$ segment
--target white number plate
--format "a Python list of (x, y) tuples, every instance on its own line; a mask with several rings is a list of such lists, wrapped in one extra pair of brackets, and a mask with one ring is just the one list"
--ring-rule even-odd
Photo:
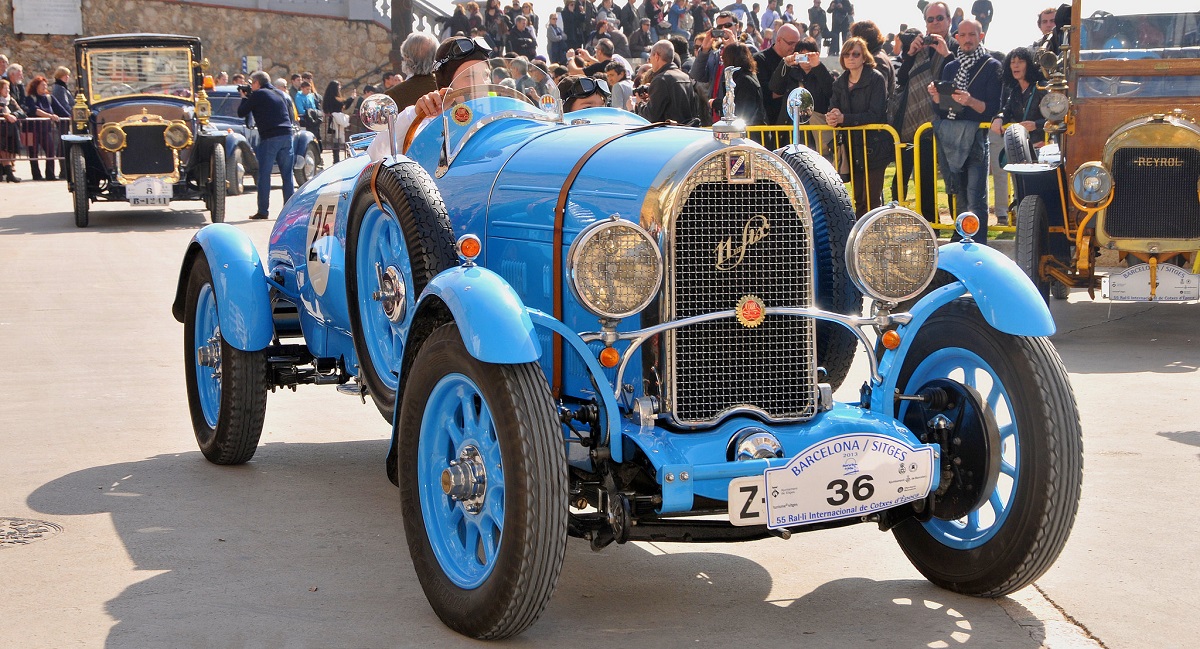
[(144, 205), (169, 205), (173, 195), (173, 187), (160, 178), (150, 177), (144, 177), (137, 179), (126, 188), (127, 198), (130, 204), (135, 206)]
[(728, 489), (730, 522), (736, 525), (766, 525), (770, 528), (780, 528), (865, 515), (926, 497), (930, 491), (937, 458), (932, 447), (914, 449), (903, 442), (883, 435), (866, 433), (844, 435), (822, 441), (795, 455), (786, 466), (767, 470), (764, 476), (752, 476), (731, 480)]
[[(1115, 301), (1150, 301), (1150, 271), (1149, 264), (1140, 264), (1122, 272), (1104, 277), (1102, 281), (1102, 296)], [(1194, 275), (1177, 266), (1166, 264), (1159, 264), (1156, 270), (1157, 287), (1154, 298), (1155, 301), (1189, 301), (1200, 300), (1200, 275)]]

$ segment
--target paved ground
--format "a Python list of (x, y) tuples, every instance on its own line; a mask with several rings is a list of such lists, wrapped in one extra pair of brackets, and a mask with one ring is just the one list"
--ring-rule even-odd
[[(322, 387), (271, 395), (262, 446), (250, 465), (223, 469), (204, 462), (192, 438), (182, 372), (182, 327), (169, 315), (182, 253), (191, 235), (207, 221), (199, 203), (178, 203), (169, 213), (115, 204), (95, 206), (88, 230), (74, 228), (65, 182), (0, 185), (0, 355), (7, 363), (0, 379), (0, 516), (53, 522), (47, 538), (25, 545), (0, 544), (6, 646), (219, 647), (308, 647), (457, 646), (471, 644), (443, 628), (426, 603), (412, 571), (400, 525), (397, 494), (383, 473), (388, 427), (371, 407)], [(1200, 532), (1193, 496), (1200, 488), (1200, 437), (1195, 412), (1200, 393), (1200, 306), (1108, 305), (1076, 292), (1069, 302), (1052, 305), (1061, 330), (1054, 339), (1069, 368), (1083, 414), (1086, 456), (1083, 502), (1071, 540), (1059, 561), (1036, 585), (1008, 598), (984, 600), (958, 596), (929, 585), (908, 563), (890, 536), (864, 526), (741, 545), (631, 544), (592, 554), (583, 542), (571, 542), (559, 589), (540, 623), (512, 643), (519, 646), (643, 646), (964, 647), (1191, 646), (1195, 638), (1194, 587)], [(229, 219), (265, 249), (271, 223), (244, 221), (255, 205), (253, 195), (229, 199)]]

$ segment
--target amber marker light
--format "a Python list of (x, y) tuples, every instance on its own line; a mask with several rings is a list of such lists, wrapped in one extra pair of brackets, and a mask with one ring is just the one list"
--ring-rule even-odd
[(464, 234), (456, 242), (456, 249), (459, 256), (467, 265), (473, 265), (475, 260), (482, 251), (481, 241), (476, 235), (470, 234)]
[(959, 215), (956, 224), (960, 234), (964, 238), (971, 238), (978, 234), (980, 227), (980, 219), (974, 214), (969, 212), (965, 212)]
[(606, 347), (599, 353), (599, 360), (601, 365), (606, 368), (611, 368), (616, 367), (620, 360), (620, 353), (614, 348), (610, 347)]
[(888, 330), (882, 335), (881, 340), (883, 347), (889, 350), (895, 350), (900, 346), (901, 340), (901, 336), (894, 330)]

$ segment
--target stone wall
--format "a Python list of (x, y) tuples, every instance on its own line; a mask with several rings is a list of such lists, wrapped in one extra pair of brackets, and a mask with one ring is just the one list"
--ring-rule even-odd
[[(224, 69), (231, 74), (241, 71), (241, 56), (263, 56), (263, 66), (273, 77), (288, 76), (294, 72), (313, 71), (320, 94), (329, 80), (336, 79), (345, 83), (384, 64), (385, 70), (391, 46), (389, 31), (372, 22), (296, 15), (273, 12), (179, 3), (168, 0), (82, 0), (84, 36), (134, 32), (171, 33), (200, 36), (204, 54), (211, 61), (210, 75)], [(12, 0), (0, 0), (0, 52), (24, 67), (27, 80), (40, 73), (50, 77), (56, 66), (65, 65), (74, 71), (73, 36), (14, 34)], [(365, 83), (379, 83), (378, 75), (373, 73)]]

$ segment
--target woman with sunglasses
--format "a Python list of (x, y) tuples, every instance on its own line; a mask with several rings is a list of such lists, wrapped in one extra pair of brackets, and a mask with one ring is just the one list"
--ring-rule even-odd
[[(828, 125), (835, 127), (845, 127), (887, 123), (887, 90), (884, 75), (875, 69), (876, 63), (864, 40), (853, 36), (841, 48), (840, 62), (845, 72), (834, 81), (830, 108), (825, 117)], [(884, 170), (892, 160), (894, 149), (889, 135), (881, 130), (838, 133), (839, 145), (848, 149), (851, 174), (854, 192), (856, 214), (860, 216), (882, 204), (882, 190)]]

